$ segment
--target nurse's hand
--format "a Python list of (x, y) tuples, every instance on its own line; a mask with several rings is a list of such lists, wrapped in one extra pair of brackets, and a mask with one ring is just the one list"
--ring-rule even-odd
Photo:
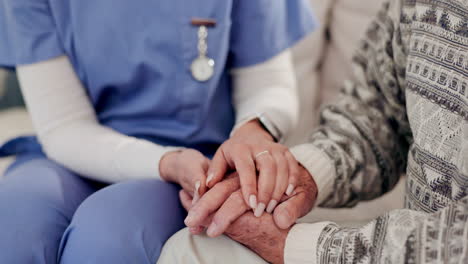
[[(272, 212), (285, 193), (290, 196), (297, 185), (297, 181), (300, 168), (298, 163), (290, 152), (288, 148), (280, 144), (276, 143), (268, 132), (264, 130), (258, 121), (254, 120), (237, 129), (231, 138), (221, 145), (212, 160), (208, 173), (207, 187), (211, 188), (222, 179), (229, 169), (235, 170), (239, 173), (242, 195), (246, 203), (253, 209), (256, 216), (259, 217), (264, 213), (265, 208), (268, 213)], [(257, 171), (258, 173), (258, 184), (257, 181)]]
[(210, 164), (210, 160), (197, 150), (191, 149), (185, 149), (181, 151), (170, 152), (164, 155), (160, 162), (160, 174), (162, 179), (169, 182), (173, 182), (178, 184), (186, 191), (192, 195), (194, 202), (198, 200), (200, 196), (206, 192), (206, 175)]

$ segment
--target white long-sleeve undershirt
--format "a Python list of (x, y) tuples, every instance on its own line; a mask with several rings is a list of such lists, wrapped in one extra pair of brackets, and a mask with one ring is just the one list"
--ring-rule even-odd
[[(178, 146), (166, 147), (144, 140), (127, 136), (99, 123), (93, 107), (67, 56), (62, 56), (50, 60), (34, 64), (17, 66), (17, 72), (23, 94), (39, 140), (48, 157), (83, 176), (96, 180), (111, 183), (132, 179), (159, 177), (159, 161), (168, 152), (177, 150)], [(253, 66), (234, 70), (232, 73), (234, 84), (233, 90), (234, 106), (236, 110), (237, 123), (254, 118), (256, 114), (264, 112), (274, 112), (273, 122), (285, 133), (295, 124), (298, 113), (298, 104), (296, 87), (289, 49), (266, 62)]]

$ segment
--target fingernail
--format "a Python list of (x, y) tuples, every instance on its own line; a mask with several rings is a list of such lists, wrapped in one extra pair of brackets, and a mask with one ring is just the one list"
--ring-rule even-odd
[(197, 181), (195, 184), (195, 189), (192, 202), (192, 205), (196, 203), (199, 199), (200, 195), (199, 194), (199, 189), (201, 184), (200, 181)]
[(209, 227), (207, 231), (207, 235), (211, 237), (212, 237), (216, 236), (219, 228), (217, 224), (213, 222)]
[(268, 205), (266, 211), (266, 212), (271, 214), (278, 203), (276, 200), (271, 200)]
[(286, 191), (286, 195), (290, 196), (292, 193), (294, 189), (294, 186), (291, 184), (289, 184), (287, 190)]
[(208, 187), (209, 182), (214, 178), (214, 173), (209, 173), (208, 177), (207, 178), (206, 184)]
[(266, 207), (264, 203), (259, 203), (256, 209), (255, 210), (254, 214), (257, 218), (258, 217), (262, 216), (263, 212), (264, 212), (265, 208)]
[(193, 221), (193, 218), (190, 214), (185, 218), (184, 222), (186, 226), (188, 226), (191, 224), (189, 223)]
[(249, 204), (252, 209), (258, 208), (257, 207), (257, 200), (255, 195), (250, 195), (249, 200)]

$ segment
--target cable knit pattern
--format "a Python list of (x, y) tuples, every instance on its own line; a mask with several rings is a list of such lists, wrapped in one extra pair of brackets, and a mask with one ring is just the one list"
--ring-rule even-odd
[[(309, 226), (321, 230), (319, 238), (310, 238), (309, 242), (315, 246), (309, 250), (317, 252), (316, 258), (308, 260), (312, 263), (468, 263), (468, 67), (468, 0), (396, 0), (386, 4), (370, 27), (354, 59), (355, 63), (356, 82), (345, 86), (338, 103), (328, 107), (322, 112), (320, 129), (312, 135), (309, 143), (326, 153), (333, 161), (336, 173), (331, 188), (321, 206), (334, 207), (353, 206), (359, 201), (372, 199), (394, 188), (401, 174), (407, 172), (406, 209), (393, 211), (360, 228), (344, 228), (330, 223), (324, 228), (317, 224)], [(287, 241), (292, 241), (296, 238), (290, 234)]]

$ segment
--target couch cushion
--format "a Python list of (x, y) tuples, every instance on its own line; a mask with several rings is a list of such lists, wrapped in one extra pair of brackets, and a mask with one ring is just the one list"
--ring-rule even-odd
[(24, 106), (24, 103), (17, 79), (15, 74), (0, 70), (0, 111), (8, 108), (20, 106)]

